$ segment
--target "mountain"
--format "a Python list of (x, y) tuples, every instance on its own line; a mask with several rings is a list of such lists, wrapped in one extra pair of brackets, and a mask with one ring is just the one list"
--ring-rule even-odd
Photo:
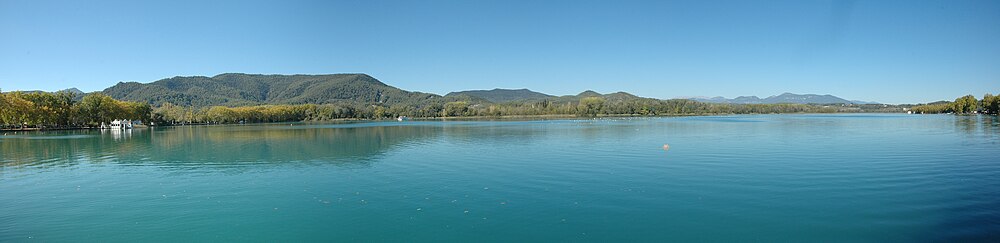
[(848, 100), (831, 95), (803, 94), (783, 93), (783, 94), (772, 96), (762, 99), (756, 96), (742, 96), (732, 99), (727, 99), (723, 97), (703, 98), (688, 98), (700, 102), (713, 103), (744, 104), (779, 104), (783, 103), (804, 104), (878, 104), (874, 102), (855, 101)]
[(589, 97), (600, 97), (604, 95), (591, 90), (587, 90), (582, 92), (577, 95), (576, 96), (580, 98)]
[(75, 94), (82, 94), (86, 93), (76, 88), (68, 88), (70, 89), (66, 89), (58, 91), (59, 92), (67, 92)]
[(446, 103), (454, 101), (464, 101), (471, 104), (500, 103), (525, 100), (546, 100), (562, 102), (572, 102), (587, 97), (603, 97), (610, 101), (619, 101), (639, 99), (646, 99), (623, 92), (603, 94), (588, 90), (576, 95), (570, 95), (558, 97), (525, 89), (508, 89), (476, 90), (453, 92), (443, 96), (433, 94), (407, 91), (390, 86), (366, 74), (292, 75), (272, 75), (229, 73), (211, 77), (197, 76), (168, 78), (149, 83), (121, 82), (100, 92), (119, 100), (143, 102), (158, 106), (168, 103), (176, 105), (201, 107), (218, 105), (227, 106), (237, 106), (279, 104), (328, 104), (332, 103), (379, 104), (390, 106), (398, 104), (420, 106)]
[(765, 102), (757, 96), (738, 96), (740, 97), (735, 98), (732, 103), (745, 104), (757, 104)]
[(474, 90), (454, 92), (449, 93), (444, 97), (452, 97), (465, 95), (468, 96), (481, 98), (491, 102), (498, 103), (521, 100), (538, 99), (550, 98), (554, 96), (525, 89), (501, 89), (497, 88), (492, 90)]
[(804, 95), (788, 93), (784, 93), (777, 96), (773, 96), (763, 99), (764, 104), (790, 103), (801, 104), (848, 104), (852, 103), (851, 101), (827, 94), (828, 95), (804, 94)]
[[(621, 102), (647, 99), (623, 92), (603, 94), (588, 90), (576, 95), (554, 96), (525, 89), (508, 89), (476, 90), (453, 92), (443, 96), (426, 93), (406, 91), (386, 84), (366, 74), (290, 75), (272, 75), (228, 73), (211, 77), (197, 76), (168, 78), (149, 83), (121, 82), (100, 92), (119, 100), (143, 102), (156, 106), (171, 103), (176, 105), (201, 107), (218, 105), (229, 106), (263, 105), (270, 104), (314, 104), (349, 103), (358, 105), (377, 104), (391, 106), (399, 104), (420, 106), (436, 104), (442, 104), (453, 101), (465, 101), (471, 104), (500, 103), (527, 100), (546, 100), (558, 102), (572, 102), (588, 97), (602, 97), (611, 102)], [(696, 101), (711, 103), (749, 104), (773, 104), (784, 103), (807, 104), (864, 104), (869, 102), (851, 101), (830, 95), (800, 94), (786, 93), (761, 99), (755, 96), (742, 96), (732, 99), (722, 97), (704, 98), (689, 98)], [(76, 89), (67, 89), (80, 97), (84, 94)]]
[(56, 92), (67, 92), (71, 93), (75, 95), (81, 95), (86, 93), (76, 88), (68, 88), (70, 89), (66, 89), (58, 91)]
[(626, 92), (616, 92), (614, 93), (613, 93), (602, 95), (602, 97), (608, 100), (615, 100), (622, 101), (638, 99), (643, 98)]
[(69, 93), (72, 95), (72, 99), (76, 101), (80, 101), (87, 94), (82, 91), (76, 88), (68, 88), (70, 89), (66, 89), (53, 92), (44, 91), (40, 90), (20, 91), (18, 92), (31, 93), (48, 93), (53, 94), (60, 93), (64, 92)]
[(678, 97), (681, 99), (685, 99), (694, 100), (702, 102), (713, 103), (729, 103), (729, 100), (725, 98), (720, 96), (716, 96), (717, 97)]
[(863, 101), (859, 100), (852, 100), (850, 101), (854, 104), (882, 104), (878, 102)]
[(385, 84), (366, 74), (297, 75), (271, 75), (228, 73), (209, 77), (200, 76), (167, 78), (150, 83), (121, 82), (101, 92), (116, 99), (123, 100), (145, 102), (158, 106), (168, 102), (176, 105), (189, 106), (201, 106), (224, 105), (231, 106), (269, 104), (321, 104), (348, 101), (352, 102), (393, 104), (415, 102), (441, 97), (433, 94), (406, 91)]
[(86, 94), (83, 92), (76, 88), (68, 88), (70, 89), (58, 90), (60, 91), (51, 92), (39, 90), (20, 91), (20, 92), (29, 93), (54, 93), (67, 92), (76, 95)]

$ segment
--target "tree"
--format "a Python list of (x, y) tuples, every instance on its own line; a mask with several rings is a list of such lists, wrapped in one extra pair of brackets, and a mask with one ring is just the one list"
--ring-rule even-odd
[(603, 108), (604, 104), (606, 100), (600, 97), (586, 97), (581, 99), (578, 106), (578, 114), (584, 116), (595, 116), (600, 113)]
[(954, 108), (955, 113), (960, 114), (964, 114), (971, 113), (977, 111), (978, 104), (978, 100), (974, 96), (970, 95), (967, 95), (962, 97), (958, 98), (953, 102)]
[(146, 103), (132, 102), (118, 102), (123, 108), (123, 118), (126, 119), (134, 120), (149, 121), (151, 118), (152, 109), (150, 105)]
[(2, 128), (2, 126), (6, 124), (10, 124), (10, 118), (12, 115), (12, 109), (13, 109), (9, 104), (7, 100), (7, 96), (0, 89), (0, 128)]
[(109, 96), (97, 93), (85, 96), (78, 104), (79, 108), (75, 110), (79, 116), (83, 118), (83, 123), (90, 125), (95, 125), (112, 121), (118, 119), (140, 120), (147, 121), (151, 119), (152, 108), (147, 103), (131, 102), (126, 102), (115, 100)]
[(35, 116), (33, 110), (35, 104), (30, 101), (22, 98), (22, 92), (13, 92), (5, 94), (1, 97), (3, 100), (2, 104), (5, 106), (1, 112), (0, 110), (0, 115), (5, 124), (11, 124), (23, 129), (26, 124), (32, 121)]
[(59, 92), (55, 94), (55, 105), (56, 120), (54, 121), (57, 125), (61, 125), (67, 127), (71, 127), (75, 114), (73, 111), (73, 107), (77, 104), (74, 100), (75, 94), (67, 91)]
[(85, 122), (90, 125), (95, 125), (104, 122), (109, 122), (119, 115), (120, 109), (117, 105), (115, 100), (106, 95), (98, 93), (84, 96), (80, 103), (79, 115), (85, 118)]
[(955, 107), (954, 103), (950, 102), (937, 102), (939, 103), (934, 103), (912, 107), (912, 111), (918, 114), (936, 114), (943, 113), (954, 112), (954, 107)]
[(374, 115), (373, 115), (375, 119), (380, 119), (386, 117), (386, 111), (385, 107), (381, 106), (376, 106), (374, 110)]
[(468, 102), (463, 101), (460, 101), (456, 102), (449, 102), (445, 104), (444, 111), (444, 116), (463, 116), (468, 110), (469, 106)]
[(995, 96), (989, 93), (986, 93), (982, 101), (982, 106), (984, 113), (988, 114), (992, 114), (996, 115), (996, 114), (1000, 113), (1000, 96)]
[(207, 110), (206, 116), (211, 122), (218, 123), (228, 123), (233, 121), (233, 112), (228, 107), (218, 106), (212, 106)]

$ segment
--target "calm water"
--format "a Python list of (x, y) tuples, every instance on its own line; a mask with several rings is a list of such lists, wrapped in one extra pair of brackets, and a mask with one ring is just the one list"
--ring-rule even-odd
[(536, 241), (607, 242), (648, 241), (821, 241), (1000, 241), (1000, 122), (994, 117), (933, 115), (756, 115), (742, 116), (538, 121), (436, 121), (318, 124), (175, 127), (116, 132), (89, 131), (6, 133), (0, 140), (0, 242), (37, 241), (381, 241), (485, 241), (508, 242)]

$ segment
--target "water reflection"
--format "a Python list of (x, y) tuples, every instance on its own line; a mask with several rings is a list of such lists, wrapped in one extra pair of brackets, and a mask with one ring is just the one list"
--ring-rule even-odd
[[(996, 116), (887, 116), (853, 117), (849, 119), (819, 119), (815, 116), (759, 116), (670, 118), (630, 121), (610, 119), (586, 120), (496, 122), (432, 122), (325, 124), (218, 126), (193, 126), (124, 130), (96, 130), (21, 132), (7, 132), (0, 135), (0, 169), (24, 167), (69, 166), (84, 163), (190, 168), (203, 166), (226, 167), (242, 167), (256, 165), (334, 164), (348, 166), (367, 166), (389, 151), (431, 143), (444, 143), (457, 149), (480, 146), (491, 146), (492, 156), (505, 156), (505, 147), (537, 143), (541, 147), (561, 146), (578, 151), (602, 151), (614, 148), (615, 144), (632, 143), (635, 138), (650, 138), (643, 146), (663, 146), (665, 134), (681, 135), (691, 134), (699, 139), (671, 141), (681, 143), (720, 143), (744, 140), (757, 136), (770, 136), (776, 143), (791, 146), (804, 142), (829, 143), (839, 140), (846, 134), (869, 134), (868, 126), (893, 127), (902, 122), (924, 121), (911, 126), (921, 128), (910, 131), (948, 131), (954, 129), (964, 134), (987, 138), (979, 141), (1000, 142), (1000, 122)], [(816, 133), (817, 129), (842, 131), (838, 133)], [(573, 141), (572, 144), (545, 144), (552, 141)], [(864, 122), (867, 126), (856, 126), (856, 122)]]
[(100, 130), (101, 135), (110, 135), (111, 138), (117, 141), (118, 140), (130, 139), (134, 130), (130, 129), (120, 130), (122, 129), (109, 129), (105, 130), (104, 129)]
[(5, 168), (31, 166), (67, 166), (84, 162), (147, 166), (176, 167), (205, 166), (244, 166), (258, 164), (276, 164), (294, 162), (333, 163), (364, 165), (395, 147), (424, 141), (427, 137), (440, 133), (440, 127), (424, 126), (380, 126), (358, 127), (320, 126), (297, 127), (253, 126), (190, 126), (184, 127), (140, 129), (130, 130), (52, 131), (28, 133), (9, 133), (0, 137), (0, 165)]
[(1000, 120), (997, 116), (985, 115), (976, 115), (972, 116), (953, 116), (955, 128), (964, 133), (970, 135), (980, 135), (990, 137), (996, 137), (1000, 132)]

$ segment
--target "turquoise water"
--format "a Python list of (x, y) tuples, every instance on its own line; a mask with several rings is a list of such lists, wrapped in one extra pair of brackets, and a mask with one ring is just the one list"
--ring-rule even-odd
[(577, 242), (753, 241), (844, 242), (999, 241), (1000, 229), (1000, 120), (986, 116), (854, 114), (846, 115), (778, 115), (531, 121), (435, 121), (173, 127), (117, 132), (85, 131), (7, 132), (0, 137), (0, 242), (266, 241), (271, 242), (321, 241), (484, 242), (562, 241)]

